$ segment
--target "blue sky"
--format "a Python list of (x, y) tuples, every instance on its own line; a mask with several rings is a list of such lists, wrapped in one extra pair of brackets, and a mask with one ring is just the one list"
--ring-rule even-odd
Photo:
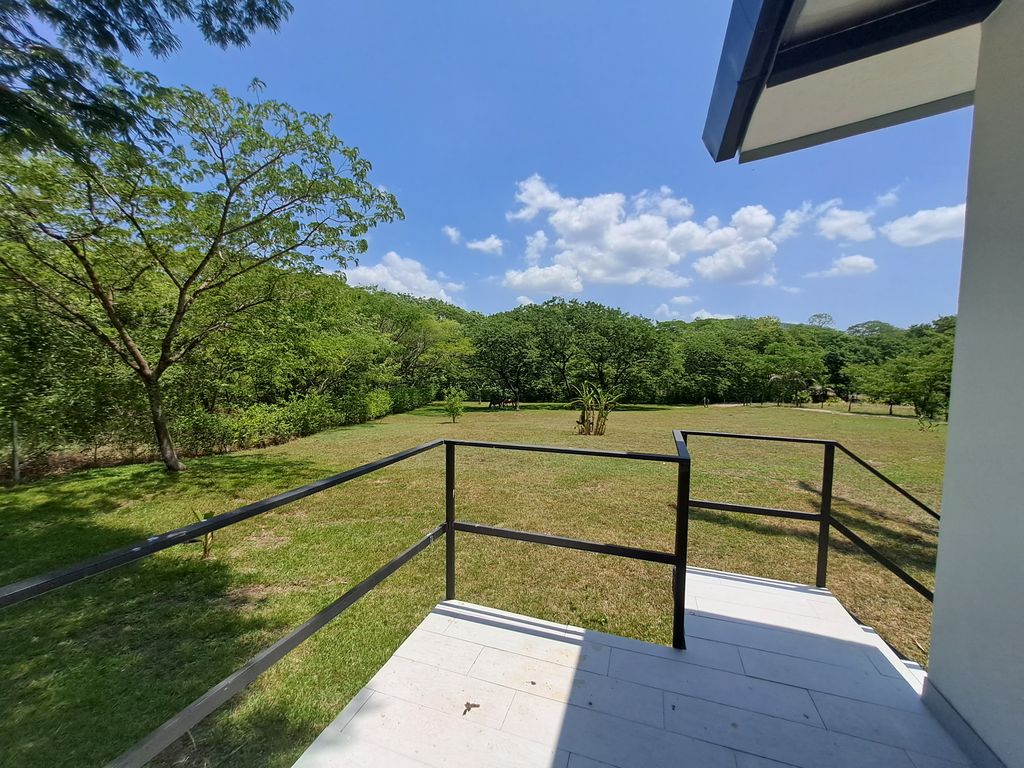
[(491, 313), (556, 295), (601, 301), (647, 317), (688, 319), (696, 314), (775, 316), (797, 322), (816, 312), (831, 312), (839, 327), (874, 318), (905, 326), (955, 312), (971, 115), (968, 109), (781, 157), (748, 164), (712, 162), (700, 139), (730, 5), (724, 2), (460, 2), (397, 0), (296, 1), (294, 14), (278, 33), (259, 33), (249, 49), (220, 51), (186, 30), (181, 51), (166, 60), (137, 62), (169, 84), (220, 85), (241, 96), (254, 76), (267, 83), (264, 96), (288, 101), (302, 110), (333, 113), (336, 133), (374, 162), (375, 180), (396, 193), (408, 219), (373, 231), (368, 253), (348, 273), (349, 281), (448, 299), (467, 308)]

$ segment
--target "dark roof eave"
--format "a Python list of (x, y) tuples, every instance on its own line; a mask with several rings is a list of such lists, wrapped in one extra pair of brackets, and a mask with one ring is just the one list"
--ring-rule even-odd
[[(781, 40), (794, 0), (734, 0), (702, 140), (716, 162), (732, 159), (739, 152), (756, 105), (765, 87), (778, 85), (982, 22), (998, 5), (1001, 0), (924, 0), (910, 7), (783, 47)], [(780, 152), (776, 151), (760, 153), (755, 151), (744, 156), (747, 160)]]

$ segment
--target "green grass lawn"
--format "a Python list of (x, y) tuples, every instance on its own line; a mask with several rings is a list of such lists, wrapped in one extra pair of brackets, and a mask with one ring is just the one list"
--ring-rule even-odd
[[(274, 640), (330, 602), (443, 520), (443, 451), (434, 451), (215, 534), (212, 558), (203, 561), (199, 545), (181, 546), (0, 613), (0, 766), (99, 766), (125, 749)], [(168, 477), (157, 464), (94, 470), (0, 491), (0, 582), (9, 583), (195, 520), (193, 514), (227, 510), (439, 436), (672, 453), (672, 428), (836, 438), (937, 509), (941, 493), (945, 427), (922, 428), (915, 420), (769, 407), (638, 408), (612, 413), (605, 438), (574, 435), (575, 412), (532, 406), (518, 412), (472, 409), (451, 425), (436, 407), (320, 434), (274, 448), (193, 460), (182, 476)], [(162, 766), (289, 766), (443, 595), (443, 545), (436, 544), (274, 668), (162, 757)], [(651, 463), (459, 448), (457, 513), (465, 520), (665, 550), (671, 549), (674, 520), (674, 466)], [(490, 538), (459, 535), (458, 579), (460, 599), (661, 643), (670, 642), (670, 575), (668, 567)], [(820, 487), (821, 447), (695, 438), (691, 440), (694, 497), (815, 511)], [(808, 583), (814, 581), (816, 523), (693, 510), (690, 564)], [(837, 456), (834, 514), (931, 586), (936, 522), (847, 458)], [(913, 659), (926, 661), (930, 618), (929, 604), (874, 562), (834, 537), (828, 584), (850, 610)]]

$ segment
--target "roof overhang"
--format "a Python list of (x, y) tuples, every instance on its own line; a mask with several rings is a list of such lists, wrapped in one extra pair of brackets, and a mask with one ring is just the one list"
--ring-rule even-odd
[(973, 99), (982, 21), (998, 6), (1000, 0), (734, 0), (704, 132), (704, 142), (716, 162), (739, 156), (741, 162), (771, 156), (970, 105)]

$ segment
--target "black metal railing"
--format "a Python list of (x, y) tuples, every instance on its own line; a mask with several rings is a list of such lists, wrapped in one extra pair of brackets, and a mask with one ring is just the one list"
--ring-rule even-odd
[[(456, 532), (471, 533), (665, 564), (673, 566), (673, 647), (685, 649), (684, 609), (690, 466), (690, 457), (684, 446), (674, 455), (473, 441), (435, 440), (240, 508), (144, 540), (70, 566), (0, 588), (0, 608), (9, 607), (227, 527), (329, 489), (439, 447), (445, 447), (445, 520), (421, 539), (339, 597), (321, 611), (265, 649), (107, 765), (111, 768), (140, 768), (160, 754), (253, 681), (443, 535), (446, 543), (446, 599), (456, 598), (455, 562)], [(456, 450), (458, 446), (677, 464), (676, 529), (673, 553), (502, 528), (456, 520)]]
[(837, 441), (826, 439), (685, 430), (675, 430), (673, 434), (677, 444), (686, 444), (689, 438), (694, 436), (823, 446), (821, 490), (819, 511), (815, 513), (696, 499), (690, 499), (689, 508), (742, 513), (818, 522), (817, 559), (815, 585), (820, 588), (826, 588), (831, 529), (835, 530), (930, 602), (935, 598), (931, 590), (832, 515), (833, 486), (836, 450), (840, 451), (852, 459), (935, 519), (940, 520), (940, 514)]
[[(818, 522), (816, 586), (826, 586), (830, 531), (836, 530), (930, 601), (933, 593), (831, 515), (832, 488), (836, 449), (841, 450), (937, 519), (937, 513), (834, 440), (674, 430), (676, 455), (446, 439), (434, 440), (243, 507), (144, 540), (70, 566), (0, 588), (0, 608), (13, 606), (47, 593), (284, 506), (443, 446), (445, 457), (445, 517), (442, 523), (301, 625), (283, 636), (110, 763), (107, 768), (136, 768), (145, 765), (288, 654), (441, 537), (445, 538), (445, 599), (456, 598), (456, 533), (476, 534), (627, 558), (672, 566), (673, 648), (685, 649), (685, 599), (689, 517), (690, 508), (761, 515)], [(671, 552), (643, 549), (620, 544), (586, 541), (543, 533), (522, 531), (458, 520), (456, 512), (456, 447), (546, 453), (673, 464), (677, 466), (674, 546)], [(690, 498), (691, 458), (687, 440), (699, 436), (821, 445), (824, 446), (820, 511), (806, 512)]]

